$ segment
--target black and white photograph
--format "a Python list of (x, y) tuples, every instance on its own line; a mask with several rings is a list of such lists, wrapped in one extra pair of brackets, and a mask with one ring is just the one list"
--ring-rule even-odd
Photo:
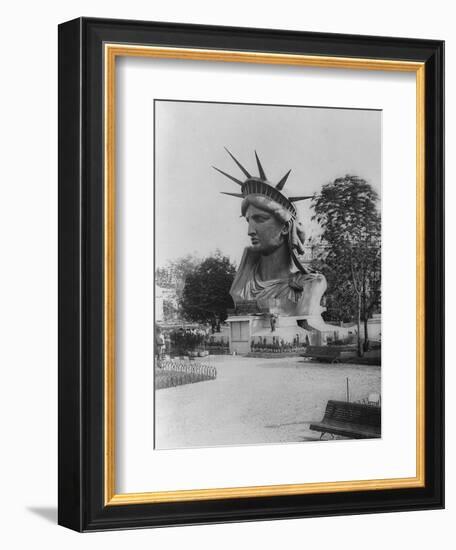
[(159, 99), (154, 101), (155, 288), (154, 445), (156, 450), (380, 438), (382, 394), (381, 357), (381, 234), (382, 110), (214, 102)]
[(455, 331), (456, 219), (444, 206), (456, 203), (455, 107), (456, 79), (454, 16), (451, 2), (383, 2), (373, 5), (356, 0), (316, 2), (241, 0), (222, 5), (206, 0), (134, 1), (72, 0), (65, 2), (4, 3), (2, 114), (3, 143), (1, 212), (2, 258), (1, 283), (2, 449), (1, 547), (5, 549), (88, 550), (138, 548), (189, 550), (281, 549), (293, 545), (332, 550), (385, 550), (404, 543), (414, 550), (447, 549), (456, 525), (456, 477), (450, 465), (456, 461), (456, 409), (444, 394), (456, 387), (456, 369), (452, 367), (452, 335)]

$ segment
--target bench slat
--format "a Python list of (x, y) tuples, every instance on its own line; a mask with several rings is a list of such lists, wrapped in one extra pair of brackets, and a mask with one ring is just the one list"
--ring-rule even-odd
[(354, 424), (332, 423), (332, 424), (320, 422), (322, 423), (315, 423), (310, 425), (310, 429), (324, 433), (331, 433), (335, 435), (356, 438), (379, 438), (381, 435), (380, 430), (372, 429), (368, 429), (366, 426)]
[(311, 423), (310, 429), (324, 433), (356, 438), (377, 438), (381, 436), (381, 408), (377, 406), (340, 401), (330, 400), (327, 404), (323, 420), (320, 422)]

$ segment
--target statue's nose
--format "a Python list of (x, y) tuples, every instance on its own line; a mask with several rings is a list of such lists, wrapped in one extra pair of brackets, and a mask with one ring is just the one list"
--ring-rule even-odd
[(248, 223), (248, 235), (256, 234), (255, 233), (255, 229), (253, 224), (250, 220)]

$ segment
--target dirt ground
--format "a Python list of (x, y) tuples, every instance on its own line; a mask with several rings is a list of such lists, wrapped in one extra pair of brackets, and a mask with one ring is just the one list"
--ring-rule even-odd
[(319, 439), (320, 434), (309, 430), (309, 423), (322, 420), (328, 399), (346, 400), (346, 378), (349, 378), (350, 400), (354, 401), (366, 398), (370, 392), (381, 392), (381, 367), (374, 366), (304, 362), (301, 358), (266, 359), (226, 356), (212, 356), (203, 361), (216, 367), (218, 375), (216, 380), (157, 390), (155, 396), (155, 445), (157, 449), (291, 442), (296, 442)]

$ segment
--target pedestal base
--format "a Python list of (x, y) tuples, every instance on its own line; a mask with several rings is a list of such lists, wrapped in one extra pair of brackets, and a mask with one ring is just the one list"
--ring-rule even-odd
[(326, 345), (328, 336), (331, 339), (342, 339), (348, 335), (348, 328), (340, 327), (326, 324), (320, 315), (308, 316), (276, 316), (273, 331), (270, 315), (247, 315), (245, 316), (234, 316), (227, 318), (230, 328), (230, 353), (247, 354), (256, 346), (270, 346), (274, 345), (295, 346), (312, 345), (317, 346)]

